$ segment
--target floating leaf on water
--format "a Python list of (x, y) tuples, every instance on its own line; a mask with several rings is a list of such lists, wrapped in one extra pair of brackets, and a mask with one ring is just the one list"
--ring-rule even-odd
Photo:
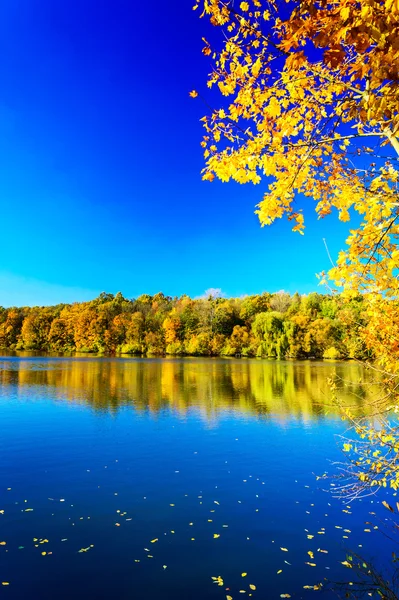
[(246, 571), (245, 573), (244, 571), (241, 575), (242, 577), (246, 577), (247, 575)]
[(251, 590), (256, 590), (256, 586), (254, 584), (250, 584), (249, 587)]
[(282, 573), (282, 569), (281, 569), (277, 571), (277, 574), (281, 574)]
[(156, 538), (152, 540), (151, 539), (150, 543), (156, 543), (158, 540), (158, 538)]
[(351, 563), (345, 560), (346, 561), (342, 561), (341, 564), (348, 568), (352, 568), (352, 567)]
[(391, 512), (393, 513), (395, 512), (393, 508), (384, 500), (383, 502), (382, 500), (382, 505), (386, 508)]
[(3, 587), (4, 586), (6, 586), (10, 585), (9, 582), (2, 582)]
[(285, 552), (288, 552), (288, 549), (283, 547), (280, 548), (280, 549)]
[(213, 536), (214, 539), (216, 539), (220, 537), (220, 534), (218, 534), (214, 533)]

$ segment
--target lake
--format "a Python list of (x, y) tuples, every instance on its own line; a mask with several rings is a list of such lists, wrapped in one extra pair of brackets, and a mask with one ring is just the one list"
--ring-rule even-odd
[[(348, 506), (321, 489), (330, 483), (317, 481), (315, 475), (335, 471), (330, 461), (343, 460), (335, 436), (346, 428), (331, 400), (326, 378), (337, 375), (342, 382), (341, 397), (362, 411), (373, 390), (361, 384), (364, 374), (361, 366), (355, 363), (289, 362), (235, 359), (174, 359), (28, 356), (0, 356), (0, 571), (0, 595), (10, 599), (172, 599), (279, 598), (282, 593), (303, 599), (313, 593), (302, 588), (329, 578), (343, 580), (350, 571), (341, 566), (348, 551), (381, 558), (390, 550), (378, 529), (365, 524), (385, 496), (372, 497)], [(220, 575), (223, 585), (213, 583)], [(323, 597), (337, 597), (328, 591)]]

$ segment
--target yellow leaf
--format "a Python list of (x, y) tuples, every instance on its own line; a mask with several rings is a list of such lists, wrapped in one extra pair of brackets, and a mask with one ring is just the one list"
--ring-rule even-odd
[(341, 564), (348, 568), (352, 568), (352, 566), (349, 562), (345, 560), (346, 561), (342, 561)]
[(190, 97), (194, 98), (198, 97), (198, 92), (196, 90), (192, 90), (189, 94)]
[(277, 99), (273, 96), (271, 99), (267, 108), (267, 113), (271, 118), (278, 117), (281, 113), (281, 108), (279, 103)]
[(383, 506), (389, 510), (389, 511), (393, 513), (395, 512), (393, 508), (384, 500), (382, 502)]

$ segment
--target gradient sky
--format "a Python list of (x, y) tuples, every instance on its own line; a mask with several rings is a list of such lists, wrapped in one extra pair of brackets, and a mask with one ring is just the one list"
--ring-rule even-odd
[(333, 217), (319, 222), (309, 209), (306, 236), (290, 233), (291, 226), (284, 221), (262, 230), (254, 213), (255, 204), (261, 200), (267, 183), (258, 186), (201, 182), (200, 170), (203, 166), (200, 117), (206, 112), (198, 99), (190, 99), (188, 93), (193, 88), (206, 92), (206, 76), (210, 69), (209, 60), (201, 54), (201, 37), (208, 34), (209, 25), (191, 10), (191, 1), (138, 3), (127, 0), (72, 0), (65, 2), (22, 0), (3, 0), (0, 9), (0, 189), (1, 205), (0, 266), (0, 305), (31, 305), (90, 299), (102, 291), (121, 292), (128, 297), (161, 291), (172, 296), (187, 293), (196, 297), (209, 287), (221, 288), (228, 296), (283, 289), (305, 293), (318, 288), (315, 273), (330, 267), (322, 239), (326, 238), (332, 256), (343, 246), (347, 227)]

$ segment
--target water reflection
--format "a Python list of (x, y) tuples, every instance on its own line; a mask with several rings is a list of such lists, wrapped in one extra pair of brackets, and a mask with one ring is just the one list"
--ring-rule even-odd
[(327, 381), (328, 377), (337, 376), (343, 381), (340, 398), (361, 409), (373, 392), (369, 386), (359, 383), (366, 378), (363, 368), (356, 363), (280, 362), (248, 360), (194, 359), (131, 359), (95, 358), (30, 358), (21, 356), (0, 358), (0, 383), (4, 386), (15, 386), (18, 395), (26, 395), (28, 387), (40, 386), (57, 399), (88, 404), (96, 410), (115, 411), (124, 406), (132, 406), (138, 411), (150, 411), (155, 414), (166, 408), (174, 410), (183, 415), (192, 407), (197, 407), (207, 419), (215, 417), (220, 411), (231, 410), (250, 415), (271, 415), (282, 418), (296, 416), (304, 421), (322, 417), (327, 414), (337, 414), (337, 409), (332, 405)]

